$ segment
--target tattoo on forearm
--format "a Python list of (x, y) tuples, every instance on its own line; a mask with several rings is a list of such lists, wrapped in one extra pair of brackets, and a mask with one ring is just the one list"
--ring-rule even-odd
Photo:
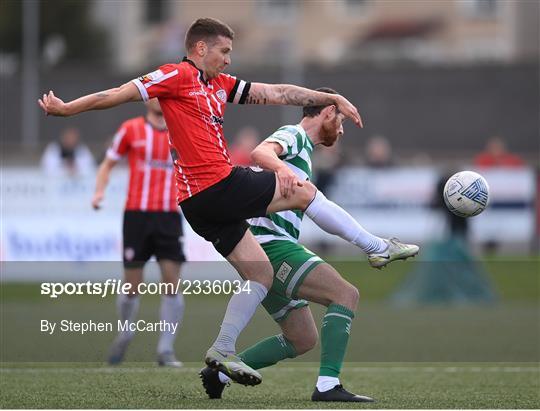
[(246, 100), (246, 104), (278, 104), (300, 106), (311, 106), (332, 104), (334, 100), (329, 95), (300, 87), (289, 85), (275, 85), (271, 87), (261, 88), (255, 91), (256, 90), (251, 89)]
[(246, 104), (267, 104), (267, 99), (265, 98), (259, 99), (261, 98), (252, 97), (248, 97), (246, 101)]
[(109, 96), (108, 94), (104, 92), (99, 92), (101, 93), (96, 93), (95, 95), (100, 98), (104, 98)]
[(334, 102), (329, 96), (324, 93), (315, 92), (311, 90), (293, 86), (287, 87), (282, 87), (282, 93), (285, 104), (289, 105), (306, 106), (324, 105)]
[(250, 91), (246, 101), (246, 104), (268, 104), (268, 97), (266, 92), (262, 91), (258, 93), (254, 93)]

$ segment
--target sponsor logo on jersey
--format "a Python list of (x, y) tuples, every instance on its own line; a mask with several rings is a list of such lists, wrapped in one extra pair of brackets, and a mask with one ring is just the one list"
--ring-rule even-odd
[(219, 116), (213, 115), (210, 117), (206, 115), (202, 114), (202, 117), (204, 121), (208, 123), (213, 125), (217, 124), (221, 126), (224, 124), (224, 118)]
[(159, 69), (157, 70), (147, 74), (140, 77), (139, 78), (140, 81), (142, 82), (146, 82), (155, 80), (163, 76), (163, 72)]
[(291, 272), (292, 271), (292, 267), (288, 264), (285, 262), (283, 262), (278, 270), (276, 274), (276, 278), (283, 283), (284, 283)]
[(227, 96), (225, 90), (221, 89), (217, 91), (216, 94), (219, 99), (220, 100), (224, 103), (226, 102)]
[(224, 124), (224, 118), (219, 116), (214, 115), (213, 114), (212, 119), (213, 124), (217, 124), (222, 125)]
[(202, 96), (206, 96), (208, 94), (204, 91), (200, 90), (194, 90), (196, 91), (191, 91), (189, 92), (189, 96), (198, 96), (198, 95)]

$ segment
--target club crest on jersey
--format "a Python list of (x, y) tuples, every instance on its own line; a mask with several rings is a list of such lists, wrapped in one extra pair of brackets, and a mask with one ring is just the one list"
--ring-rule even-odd
[(227, 96), (225, 90), (221, 89), (217, 91), (216, 94), (219, 99), (220, 100), (224, 103), (226, 102)]
[(142, 82), (147, 81), (152, 81), (157, 79), (163, 76), (163, 72), (159, 69), (157, 70), (147, 74), (140, 77), (139, 76), (139, 80)]

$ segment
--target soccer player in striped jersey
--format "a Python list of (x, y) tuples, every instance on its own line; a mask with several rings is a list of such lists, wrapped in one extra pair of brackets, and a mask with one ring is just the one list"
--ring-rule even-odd
[[(157, 258), (164, 283), (171, 284), (174, 290), (179, 279), (181, 263), (185, 260), (182, 248), (182, 224), (176, 199), (173, 164), (169, 149), (167, 128), (159, 102), (155, 98), (146, 102), (147, 110), (146, 115), (125, 121), (118, 130), (97, 173), (95, 193), (92, 200), (92, 205), (96, 210), (100, 208), (111, 171), (122, 157), (127, 156), (130, 171), (128, 195), (126, 200), (123, 224), (123, 247), (124, 281), (131, 284), (134, 291), (143, 279), (143, 267), (153, 254)], [(160, 319), (175, 326), (176, 331), (183, 317), (184, 307), (184, 295), (171, 293), (161, 296)], [(181, 367), (182, 363), (176, 359), (173, 345), (177, 334), (168, 330), (163, 330), (158, 341), (157, 352), (158, 364), (164, 366)], [(119, 294), (117, 300), (118, 313), (122, 322), (134, 322), (139, 308), (139, 296), (136, 292), (131, 294)], [(119, 333), (111, 348), (108, 361), (112, 366), (122, 362), (128, 345), (135, 333), (127, 330)]]
[[(306, 300), (321, 304), (327, 307), (321, 330), (321, 359), (319, 375), (312, 397), (312, 401), (369, 402), (374, 401), (369, 397), (353, 394), (344, 389), (340, 382), (339, 377), (359, 296), (357, 289), (341, 277), (335, 269), (309, 250), (298, 243), (303, 212), (299, 210), (277, 212), (263, 217), (250, 219), (251, 230), (269, 258), (275, 272), (272, 286), (262, 304), (266, 310), (279, 325), (283, 333), (264, 339), (238, 355), (246, 364), (255, 369), (271, 366), (281, 360), (298, 356), (312, 349), (318, 340), (317, 328)], [(311, 156), (315, 145), (332, 146), (344, 132), (342, 124), (344, 117), (334, 105), (304, 107), (301, 124), (281, 127), (257, 147), (252, 154), (254, 162), (263, 168), (276, 171), (284, 167), (294, 172), (300, 181), (312, 180)], [(379, 238), (366, 231), (344, 210), (318, 192), (315, 199), (305, 212), (310, 217), (316, 216), (322, 208), (332, 210), (326, 217), (336, 220), (328, 224), (329, 231), (360, 247), (366, 253), (372, 266), (380, 267), (398, 259), (405, 259), (418, 253), (418, 246)], [(221, 398), (222, 392), (229, 379), (226, 375), (206, 367), (200, 374), (205, 389), (210, 398)], [(319, 88), (321, 92), (336, 93), (333, 89)]]

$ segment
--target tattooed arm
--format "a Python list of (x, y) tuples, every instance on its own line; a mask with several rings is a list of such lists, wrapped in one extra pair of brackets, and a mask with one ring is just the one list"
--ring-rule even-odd
[(54, 95), (52, 91), (43, 95), (43, 98), (38, 100), (39, 105), (45, 111), (47, 115), (62, 116), (69, 116), (92, 110), (98, 110), (110, 108), (131, 101), (140, 101), (142, 98), (135, 84), (129, 82), (119, 87), (84, 96), (70, 102), (66, 103)]
[(362, 120), (355, 106), (342, 96), (335, 94), (324, 93), (293, 85), (279, 84), (252, 83), (249, 92), (246, 102), (248, 104), (269, 104), (303, 106), (333, 105), (347, 117), (351, 119), (357, 126), (363, 127)]

